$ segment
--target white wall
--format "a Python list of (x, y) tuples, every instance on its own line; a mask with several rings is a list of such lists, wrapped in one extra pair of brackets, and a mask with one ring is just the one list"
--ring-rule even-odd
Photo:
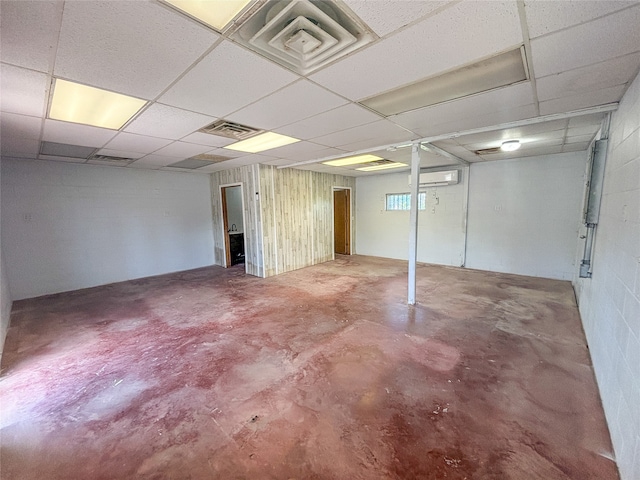
[(228, 224), (230, 230), (235, 223), (237, 232), (243, 232), (243, 220), (242, 197), (242, 187), (238, 186), (236, 187), (227, 187), (225, 191), (226, 195), (227, 212)]
[[(386, 193), (409, 193), (408, 172), (403, 173), (385, 174), (356, 178), (356, 233), (358, 240), (356, 253), (360, 254), (400, 259), (407, 259), (409, 246), (409, 211), (385, 211)], [(418, 212), (418, 262), (460, 266), (463, 260), (464, 244), (464, 198), (467, 176), (464, 170), (461, 183), (457, 185), (427, 188), (427, 208)]]
[(213, 238), (211, 214), (209, 177), (205, 175), (176, 173), (26, 160), (6, 160), (2, 159), (2, 213), (2, 244), (12, 296), (14, 300), (205, 266), (213, 264)]
[(0, 247), (0, 301), (1, 305), (0, 328), (0, 357), (1, 359), (5, 340), (10, 321), (10, 317), (12, 304), (12, 300), (9, 288), (8, 280), (6, 272), (4, 257)]
[(471, 168), (470, 179), (467, 258), (466, 266), (470, 268), (568, 280), (573, 278), (575, 270), (575, 251), (580, 222), (584, 189), (584, 174), (588, 156), (586, 152), (570, 153), (474, 164)]
[(592, 264), (593, 275), (591, 279), (576, 279), (574, 283), (584, 326), (622, 480), (640, 480), (640, 77), (637, 77), (623, 98), (618, 111), (613, 114), (610, 132), (610, 141), (604, 181), (604, 190)]

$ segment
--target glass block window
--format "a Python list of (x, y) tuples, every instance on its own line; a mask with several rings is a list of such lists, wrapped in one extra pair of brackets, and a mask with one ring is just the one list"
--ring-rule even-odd
[[(402, 193), (400, 194), (386, 194), (386, 204), (385, 209), (388, 211), (406, 211), (410, 210), (411, 206), (411, 193)], [(426, 210), (426, 192), (419, 192), (418, 199), (418, 206), (419, 210)]]

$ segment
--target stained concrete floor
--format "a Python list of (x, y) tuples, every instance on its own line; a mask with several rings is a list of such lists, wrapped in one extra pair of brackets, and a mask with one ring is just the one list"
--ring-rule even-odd
[(265, 280), (243, 275), (242, 265), (227, 270), (215, 267), (16, 302), (4, 354), (0, 384), (1, 479), (455, 479), (616, 479), (616, 468), (571, 285), (565, 282), (426, 265), (418, 268), (418, 307), (406, 306), (406, 262), (353, 256)]

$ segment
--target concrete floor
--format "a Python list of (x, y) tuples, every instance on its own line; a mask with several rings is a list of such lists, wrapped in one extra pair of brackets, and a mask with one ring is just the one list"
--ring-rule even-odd
[(617, 472), (571, 285), (566, 282), (434, 266), (418, 267), (418, 307), (406, 306), (406, 262), (353, 256), (265, 280), (243, 275), (243, 265), (227, 270), (217, 267), (116, 284), (15, 303), (0, 379), (1, 479), (377, 479), (616, 479)]

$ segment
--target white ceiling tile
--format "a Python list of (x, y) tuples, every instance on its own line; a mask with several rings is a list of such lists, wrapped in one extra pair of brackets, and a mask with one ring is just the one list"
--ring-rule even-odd
[(380, 116), (358, 105), (352, 104), (348, 104), (292, 124), (276, 129), (280, 133), (302, 139), (307, 139), (325, 135), (349, 128), (373, 122), (381, 119)]
[[(522, 35), (516, 2), (482, 2), (469, 1), (462, 2), (342, 60), (309, 78), (350, 99), (359, 100), (477, 60), (482, 57), (486, 57), (522, 43)], [(370, 73), (375, 65), (377, 73)]]
[(449, 1), (421, 0), (379, 0), (374, 2), (362, 0), (346, 0), (346, 4), (352, 9), (357, 16), (361, 19), (377, 34), (381, 37), (413, 22), (417, 19), (431, 13), (445, 5), (454, 3)]
[(310, 142), (298, 142), (296, 143), (274, 149), (268, 151), (269, 155), (274, 157), (291, 160), (292, 161), (302, 161), (345, 153), (345, 151), (340, 149), (332, 148)]
[(21, 158), (36, 158), (39, 151), (40, 144), (39, 140), (42, 124), (41, 118), (8, 113), (3, 113), (0, 117), (0, 131), (2, 136), (1, 147), (1, 152), (3, 156), (11, 156)]
[(199, 169), (202, 172), (206, 172), (208, 173), (225, 170), (232, 168), (261, 163), (266, 163), (264, 162), (275, 160), (275, 157), (257, 154), (250, 154), (252, 155), (247, 155), (219, 163), (210, 165)]
[(519, 150), (512, 152), (502, 152), (488, 155), (476, 156), (473, 162), (505, 160), (520, 158), (534, 157), (542, 155), (547, 155), (561, 153), (562, 151), (562, 145), (552, 145), (548, 146), (526, 149), (522, 148)]
[(540, 77), (569, 70), (604, 61), (608, 59), (639, 51), (640, 50), (640, 2), (636, 7), (629, 8), (617, 13), (549, 35), (535, 39), (531, 41), (533, 66), (536, 77)]
[(374, 146), (412, 138), (416, 136), (386, 120), (380, 120), (375, 122), (336, 132), (313, 139), (314, 143), (330, 146), (339, 147), (346, 150), (353, 151), (352, 147), (342, 147), (353, 145), (354, 143), (365, 142), (370, 145), (372, 141)]
[(46, 74), (33, 71), (5, 64), (0, 64), (0, 89), (3, 93), (0, 96), (0, 109), (4, 112), (9, 112), (33, 116), (41, 116), (44, 114), (48, 90), (50, 85), (50, 77)]
[(535, 106), (533, 104), (515, 107), (507, 110), (503, 110), (482, 115), (466, 117), (447, 123), (432, 125), (425, 124), (423, 128), (416, 128), (415, 131), (422, 137), (434, 136), (453, 133), (483, 127), (487, 127), (524, 119), (536, 117), (536, 113)]
[(300, 80), (226, 117), (230, 120), (266, 130), (272, 130), (278, 127), (296, 122), (345, 104), (348, 101), (306, 80)]
[(59, 143), (74, 145), (94, 147), (102, 147), (116, 135), (118, 131), (95, 127), (91, 126), (46, 119), (44, 125), (43, 140)]
[(564, 135), (567, 123), (567, 120), (554, 120), (554, 121), (528, 125), (513, 128), (462, 136), (455, 139), (454, 141), (461, 145), (467, 145), (500, 140), (516, 139), (550, 134), (556, 136), (560, 136)]
[(569, 118), (569, 129), (580, 127), (598, 125), (598, 129), (604, 119), (605, 113), (598, 113), (596, 114), (584, 115), (576, 117)]
[(3, 157), (8, 156), (19, 158), (30, 158), (35, 159), (38, 155), (40, 143), (37, 139), (31, 138), (11, 137), (3, 135), (0, 151)]
[(195, 132), (180, 139), (180, 140), (185, 142), (209, 146), (214, 147), (222, 147), (236, 142), (237, 140), (216, 135), (208, 134), (200, 132)]
[(595, 19), (602, 16), (638, 3), (631, 1), (615, 1), (569, 0), (559, 1), (525, 1), (525, 8), (530, 38), (536, 37)]
[(86, 159), (69, 157), (65, 157), (50, 155), (39, 155), (38, 158), (39, 160), (56, 161), (70, 163), (84, 163), (87, 161)]
[(126, 166), (126, 168), (142, 169), (147, 170), (159, 170), (163, 167), (156, 165), (144, 163), (140, 163), (142, 162), (141, 160), (137, 160), (137, 161), (131, 163)]
[(226, 157), (233, 158), (241, 157), (247, 154), (244, 152), (233, 150), (222, 148), (214, 148), (213, 150), (209, 150), (205, 152), (208, 155), (213, 155)]
[(61, 24), (64, 1), (9, 1), (3, 0), (0, 21), (0, 42), (2, 46), (0, 57), (2, 61), (43, 72), (50, 73), (53, 67), (55, 50), (58, 39), (58, 31)]
[(577, 135), (573, 136), (567, 135), (566, 141), (565, 142), (566, 144), (585, 143), (591, 142), (595, 136), (595, 132), (591, 134), (581, 135)]
[(268, 160), (260, 163), (266, 164), (264, 165), (281, 166), (287, 166), (295, 162), (293, 160), (285, 159), (276, 159), (274, 160)]
[(151, 154), (143, 157), (128, 165), (135, 168), (151, 167), (160, 168), (177, 162), (183, 159), (179, 157), (174, 157)]
[(209, 146), (200, 145), (177, 141), (154, 152), (156, 155), (169, 156), (185, 158), (201, 154), (210, 150)]
[(215, 118), (165, 105), (155, 103), (135, 118), (123, 131), (174, 140), (179, 139), (211, 123), (217, 119)]
[(0, 117), (0, 128), (2, 136), (2, 143), (3, 143), (12, 137), (21, 138), (28, 138), (38, 140), (40, 136), (42, 124), (42, 120), (38, 117), (28, 116), (10, 113), (3, 113)]
[(631, 81), (640, 67), (640, 52), (639, 52), (584, 67), (537, 79), (537, 85), (538, 99), (542, 101), (574, 95), (590, 91), (621, 85)]
[(522, 83), (459, 99), (389, 117), (390, 120), (411, 130), (423, 129), (429, 125), (446, 124), (464, 120), (470, 117), (476, 117), (480, 114), (484, 114), (499, 111), (507, 111), (519, 106), (533, 104), (533, 94), (530, 82), (522, 82)]
[(565, 144), (562, 149), (563, 152), (586, 151), (589, 147), (592, 141), (586, 141), (588, 142)]
[(570, 137), (584, 135), (593, 135), (598, 131), (601, 126), (601, 122), (599, 121), (593, 124), (576, 127), (569, 127), (567, 131), (567, 136)]
[(299, 76), (263, 58), (229, 42), (225, 41), (214, 49), (167, 92), (160, 99), (163, 103), (219, 117), (223, 117), (251, 103), (296, 80)]
[(105, 148), (148, 154), (153, 152), (173, 142), (173, 140), (134, 134), (125, 132), (119, 132), (107, 145), (106, 143)]
[(625, 90), (625, 85), (612, 87), (594, 91), (547, 101), (540, 102), (540, 114), (543, 115), (565, 112), (609, 103), (616, 102), (621, 98)]
[(107, 148), (103, 148), (96, 153), (99, 155), (111, 156), (115, 157), (128, 158), (138, 159), (144, 156), (144, 153), (111, 149)]
[(542, 132), (535, 135), (512, 137), (504, 134), (504, 131), (493, 132), (494, 138), (490, 140), (465, 144), (464, 147), (471, 151), (497, 147), (501, 146), (503, 141), (515, 139), (520, 140), (523, 148), (530, 146), (541, 145), (557, 145), (563, 142), (565, 134), (565, 130), (555, 130), (547, 132)]
[(155, 3), (135, 1), (73, 1), (65, 3), (65, 7), (55, 69), (55, 75), (103, 88), (146, 99), (154, 99), (175, 80), (182, 72), (202, 55), (220, 37), (215, 33)]

